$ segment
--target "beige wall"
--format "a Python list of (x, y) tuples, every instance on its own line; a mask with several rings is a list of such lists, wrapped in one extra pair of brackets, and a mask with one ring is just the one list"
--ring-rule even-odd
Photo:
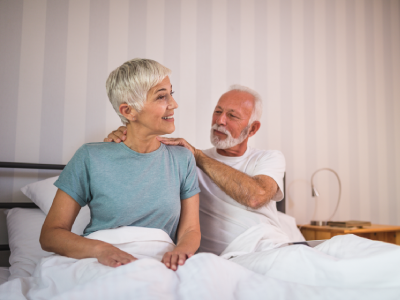
[[(108, 102), (104, 86), (108, 73), (126, 60), (136, 57), (145, 57), (157, 60), (173, 70), (172, 81), (180, 107), (176, 114), (176, 132), (172, 135), (185, 138), (199, 148), (210, 148), (209, 131), (212, 110), (219, 97), (230, 84), (239, 83), (256, 89), (265, 100), (261, 131), (250, 141), (251, 146), (263, 149), (280, 149), (287, 159), (287, 177), (288, 213), (296, 217), (298, 223), (306, 223), (312, 218), (314, 205), (309, 186), (311, 174), (318, 168), (331, 167), (339, 173), (343, 186), (342, 201), (335, 219), (362, 219), (384, 224), (400, 224), (400, 0), (317, 1), (205, 0), (94, 1), (82, 0), (59, 1), (29, 0), (0, 1), (0, 161), (67, 163), (77, 148), (85, 142), (101, 141), (109, 132), (120, 125), (118, 118)], [(337, 184), (333, 175), (323, 172), (317, 175), (316, 184), (321, 196), (316, 218), (327, 218), (334, 208), (337, 195)], [(21, 184), (34, 180), (35, 174), (23, 179), (5, 178), (5, 171), (1, 171), (1, 200), (21, 201), (21, 195), (15, 192)]]

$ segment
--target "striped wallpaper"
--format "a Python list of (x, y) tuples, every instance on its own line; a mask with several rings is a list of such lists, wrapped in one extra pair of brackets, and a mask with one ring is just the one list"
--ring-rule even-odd
[[(400, 0), (394, 0), (181, 0), (25, 0), (1, 0), (0, 8), (0, 161), (67, 163), (79, 146), (86, 142), (101, 141), (111, 131), (120, 125), (119, 119), (108, 102), (105, 90), (105, 81), (109, 72), (126, 60), (136, 57), (153, 58), (173, 70), (172, 81), (179, 107), (176, 113), (176, 131), (172, 136), (183, 137), (199, 148), (210, 148), (209, 133), (212, 111), (219, 97), (231, 84), (239, 83), (255, 89), (263, 96), (264, 106), (261, 129), (250, 141), (250, 145), (262, 149), (280, 149), (287, 159), (287, 212), (296, 218), (299, 224), (309, 222), (314, 213), (314, 200), (311, 196), (310, 177), (315, 170), (322, 167), (334, 168), (340, 176), (343, 188), (341, 203), (335, 220), (351, 219), (368, 220), (376, 223), (400, 225)], [(319, 205), (314, 218), (326, 219), (335, 208), (338, 189), (335, 175), (322, 171), (316, 177), (316, 186), (320, 192)], [(0, 170), (1, 201), (22, 201), (20, 193), (15, 192), (21, 184), (35, 180), (37, 173), (22, 179), (13, 179), (12, 172)]]

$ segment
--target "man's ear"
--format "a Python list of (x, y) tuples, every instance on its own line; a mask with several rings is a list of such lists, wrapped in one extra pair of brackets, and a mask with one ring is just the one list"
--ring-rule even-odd
[(124, 117), (130, 121), (132, 121), (136, 120), (137, 115), (137, 111), (133, 108), (128, 105), (129, 104), (123, 103), (119, 106), (119, 111)]
[(249, 133), (249, 137), (250, 137), (256, 134), (256, 132), (260, 129), (261, 125), (262, 124), (258, 121), (254, 121), (251, 126), (250, 129)]

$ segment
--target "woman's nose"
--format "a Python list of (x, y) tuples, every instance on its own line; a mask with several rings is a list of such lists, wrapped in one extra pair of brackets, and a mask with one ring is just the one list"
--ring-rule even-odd
[(179, 107), (178, 104), (172, 96), (171, 95), (170, 100), (168, 105), (168, 109), (175, 109)]

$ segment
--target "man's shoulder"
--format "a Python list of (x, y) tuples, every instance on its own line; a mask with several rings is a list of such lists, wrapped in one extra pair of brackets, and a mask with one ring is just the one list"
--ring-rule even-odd
[(249, 148), (249, 156), (257, 156), (265, 158), (274, 159), (272, 158), (280, 159), (284, 159), (284, 156), (282, 152), (278, 150), (268, 150), (252, 148)]
[(214, 147), (211, 148), (203, 150), (201, 150), (204, 154), (210, 157), (213, 156), (213, 152), (214, 153), (216, 148)]

